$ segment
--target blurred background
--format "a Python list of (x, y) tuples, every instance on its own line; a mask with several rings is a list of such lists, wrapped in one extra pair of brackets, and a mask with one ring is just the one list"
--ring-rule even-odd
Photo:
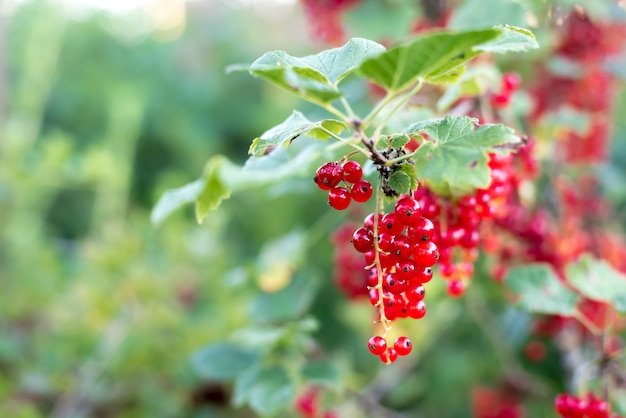
[[(294, 0), (0, 0), (0, 417), (15, 418), (53, 417), (255, 417), (249, 410), (228, 408), (230, 387), (203, 379), (191, 368), (190, 357), (201, 345), (224, 339), (264, 310), (258, 291), (283, 288), (282, 263), (302, 262), (303, 275), (317, 278), (306, 303), (320, 323), (315, 339), (338, 359), (336, 365), (350, 388), (364, 387), (382, 366), (372, 366), (362, 344), (370, 326), (368, 307), (349, 306), (331, 282), (333, 252), (328, 239), (342, 217), (328, 211), (324, 197), (316, 193), (308, 179), (299, 179), (277, 186), (236, 195), (198, 226), (191, 208), (177, 212), (157, 227), (150, 224), (150, 211), (162, 193), (198, 178), (209, 155), (221, 154), (243, 164), (252, 138), (285, 119), (294, 107), (307, 112), (307, 105), (246, 73), (225, 73), (227, 65), (251, 62), (268, 50), (283, 49), (298, 57), (326, 47), (312, 36), (301, 4)], [(465, 416), (471, 384), (481, 377), (499, 375), (493, 356), (483, 356), (488, 343), (459, 307), (443, 299), (423, 331), (425, 349), (439, 351), (419, 380), (416, 375), (388, 401), (399, 408), (409, 407), (417, 395), (426, 414), (446, 404), (451, 416)], [(405, 36), (419, 9), (391, 9), (396, 25), (377, 17), (369, 26), (363, 15), (353, 17), (352, 34), (388, 41)], [(607, 167), (607, 187), (619, 203), (625, 201), (620, 164)], [(528, 317), (502, 315), (504, 320), (522, 349)], [(624, 138), (623, 120), (614, 136)], [(379, 14), (375, 5), (361, 13)], [(463, 320), (470, 324), (456, 333)]]

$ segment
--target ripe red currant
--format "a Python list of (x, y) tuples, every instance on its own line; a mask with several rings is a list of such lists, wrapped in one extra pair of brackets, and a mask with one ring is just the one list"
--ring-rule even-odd
[(334, 162), (327, 162), (327, 163), (318, 168), (315, 175), (314, 180), (320, 189), (325, 190), (329, 190), (338, 185), (343, 177), (343, 170), (342, 166), (338, 163)]
[(421, 242), (414, 247), (414, 252), (413, 254), (416, 264), (426, 267), (431, 267), (436, 263), (439, 258), (439, 251), (437, 245), (431, 241), (426, 242)]
[(366, 253), (374, 248), (374, 239), (372, 231), (363, 227), (358, 229), (353, 233), (352, 242), (354, 247), (358, 252), (362, 253)]
[(404, 336), (401, 336), (396, 339), (394, 343), (394, 348), (397, 353), (399, 356), (403, 356), (407, 355), (411, 352), (412, 348), (412, 343), (410, 339)]
[(361, 179), (363, 174), (362, 167), (358, 162), (354, 161), (348, 161), (343, 164), (343, 178), (346, 182), (351, 183), (355, 183)]
[(351, 198), (350, 194), (346, 188), (342, 187), (333, 187), (329, 192), (328, 198), (328, 202), (331, 207), (337, 210), (343, 210), (347, 208), (350, 204)]
[(362, 179), (357, 181), (351, 186), (350, 190), (350, 194), (352, 198), (357, 202), (363, 203), (368, 201), (372, 196), (373, 192), (371, 182)]
[(398, 356), (398, 355), (395, 349), (391, 347), (388, 347), (385, 353), (381, 354), (380, 357), (381, 361), (386, 364), (391, 364), (395, 362)]
[(383, 337), (379, 336), (374, 336), (369, 339), (368, 346), (370, 352), (374, 355), (380, 355), (384, 354), (387, 348), (387, 344), (385, 339)]
[(417, 224), (421, 216), (421, 210), (420, 205), (418, 201), (410, 197), (407, 196), (402, 198), (397, 201), (394, 207), (394, 212), (398, 220), (403, 224), (407, 226), (412, 226)]
[(447, 294), (451, 297), (459, 297), (463, 295), (465, 291), (465, 286), (462, 280), (449, 280), (448, 279), (446, 288)]

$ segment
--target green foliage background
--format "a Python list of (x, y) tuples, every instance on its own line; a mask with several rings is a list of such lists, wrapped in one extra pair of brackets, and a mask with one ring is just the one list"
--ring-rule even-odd
[[(370, 306), (347, 304), (332, 283), (331, 233), (344, 219), (328, 210), (325, 199), (306, 177), (236, 195), (198, 226), (191, 208), (175, 214), (157, 228), (150, 225), (149, 212), (163, 191), (197, 179), (208, 156), (220, 153), (242, 164), (252, 139), (284, 119), (294, 107), (311, 110), (283, 92), (244, 74), (223, 72), (232, 63), (249, 62), (268, 50), (283, 49), (301, 56), (320, 48), (308, 38), (301, 10), (294, 6), (272, 13), (258, 6), (236, 8), (224, 1), (197, 2), (186, 5), (186, 25), (179, 37), (174, 29), (131, 35), (142, 20), (141, 12), (120, 16), (103, 13), (72, 14), (58, 4), (35, 1), (7, 7), (0, 21), (4, 83), (0, 88), (0, 304), (0, 417), (255, 417), (251, 410), (226, 406), (233, 387), (216, 378), (215, 370), (194, 370), (191, 359), (198, 348), (213, 341), (233, 341), (257, 351), (284, 346), (284, 364), (306, 362), (310, 353), (325, 353), (315, 360), (325, 363), (320, 381), (331, 388), (328, 403), (337, 406), (355, 398), (354, 416), (362, 416), (358, 393), (385, 393), (382, 403), (413, 416), (468, 417), (470, 388), (479, 383), (495, 384), (506, 367), (493, 342), (519, 361), (530, 317), (506, 305), (497, 286), (482, 274), (475, 279), (481, 295), (470, 290), (465, 304), (444, 298), (441, 283), (430, 286), (428, 319), (408, 326), (419, 353), (415, 362), (385, 368), (362, 348), (370, 333)], [(551, 395), (562, 385), (556, 354), (550, 351), (548, 364), (536, 371), (551, 389), (533, 407), (533, 417), (550, 416)], [(625, 125), (616, 129), (616, 163), (604, 168), (607, 189), (623, 207), (623, 144)], [(378, 8), (370, 1), (352, 27), (361, 36), (379, 37), (386, 33)], [(282, 288), (296, 271), (292, 283), (283, 294), (262, 291)], [(495, 335), (484, 334), (485, 319), (494, 327)], [(388, 28), (390, 37), (400, 38), (397, 26)], [(363, 29), (366, 16), (374, 23)]]

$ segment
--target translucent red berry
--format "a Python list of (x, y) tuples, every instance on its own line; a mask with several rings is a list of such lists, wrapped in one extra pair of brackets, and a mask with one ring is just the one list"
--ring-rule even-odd
[(389, 347), (386, 351), (386, 352), (380, 355), (380, 358), (382, 362), (386, 364), (390, 364), (394, 363), (397, 359), (398, 355), (395, 349), (391, 347)]
[(426, 305), (423, 300), (419, 300), (421, 301), (411, 302), (407, 305), (408, 316), (414, 319), (419, 319), (423, 318), (426, 314), (427, 310)]
[(371, 182), (362, 179), (357, 181), (351, 186), (350, 191), (351, 198), (360, 203), (367, 202), (372, 196), (373, 192)]
[(394, 212), (398, 220), (403, 224), (407, 226), (411, 226), (416, 225), (421, 217), (421, 210), (420, 205), (418, 201), (412, 198), (407, 196), (402, 198), (397, 201), (394, 207)]
[(416, 264), (426, 267), (431, 267), (438, 261), (439, 257), (439, 251), (437, 245), (431, 241), (426, 242), (421, 242), (414, 247), (414, 252), (413, 254)]
[(354, 247), (358, 252), (362, 253), (366, 253), (374, 248), (374, 239), (372, 231), (363, 227), (358, 229), (353, 233), (352, 242)]
[(521, 79), (519, 74), (510, 72), (503, 74), (501, 82), (502, 84), (502, 90), (506, 92), (510, 92), (515, 90), (519, 87), (521, 83)]
[(465, 286), (462, 280), (449, 280), (448, 279), (446, 288), (447, 294), (451, 297), (459, 297), (463, 295), (465, 290)]
[(338, 185), (343, 177), (343, 170), (342, 166), (338, 163), (334, 162), (328, 162), (317, 169), (314, 180), (320, 189), (325, 190), (329, 190)]
[(425, 217), (421, 217), (415, 225), (409, 228), (407, 234), (413, 239), (417, 241), (424, 241), (424, 242), (432, 240), (434, 235), (435, 229), (433, 222), (429, 219)]
[(346, 182), (351, 183), (355, 183), (361, 179), (363, 174), (362, 167), (358, 162), (354, 161), (347, 161), (343, 166), (343, 178)]
[(385, 339), (383, 337), (379, 336), (374, 336), (369, 339), (368, 346), (370, 352), (374, 355), (380, 355), (384, 354), (387, 348), (387, 344)]
[(383, 215), (381, 222), (381, 230), (388, 233), (392, 235), (397, 235), (403, 232), (404, 226), (398, 219), (395, 213), (391, 212)]
[(403, 356), (407, 355), (411, 352), (412, 348), (412, 343), (411, 341), (408, 337), (402, 336), (396, 339), (394, 343), (394, 348), (396, 352), (399, 356)]
[(350, 194), (346, 188), (342, 187), (333, 187), (329, 192), (328, 198), (328, 202), (331, 207), (337, 210), (343, 210), (347, 208), (350, 204), (351, 198)]

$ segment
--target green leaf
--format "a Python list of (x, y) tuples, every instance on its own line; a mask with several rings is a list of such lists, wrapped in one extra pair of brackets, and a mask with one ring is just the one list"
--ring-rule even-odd
[(400, 148), (407, 144), (409, 141), (410, 143), (410, 137), (406, 134), (394, 134), (389, 137), (389, 146), (393, 148)]
[(264, 293), (257, 297), (252, 303), (250, 307), (250, 316), (256, 321), (260, 323), (277, 323), (290, 321), (298, 318), (308, 311), (319, 286), (318, 281), (310, 277), (306, 277), (296, 274), (293, 280), (287, 287), (280, 291), (273, 293)]
[(358, 68), (358, 73), (393, 92), (401, 91), (416, 82), (420, 78), (430, 82), (449, 82), (457, 79), (464, 71), (463, 64), (483, 52), (502, 53), (512, 51), (521, 51), (538, 47), (535, 39), (531, 32), (524, 29), (508, 25), (503, 25), (488, 29), (459, 32), (439, 31), (418, 37), (411, 41), (397, 46), (373, 58), (367, 60)]
[(202, 377), (207, 379), (230, 380), (235, 378), (258, 362), (260, 358), (260, 354), (258, 350), (244, 348), (238, 345), (226, 342), (218, 342), (201, 348), (192, 355), (192, 365), (195, 371)]
[(165, 191), (156, 204), (153, 209), (150, 216), (151, 222), (156, 225), (160, 224), (164, 220), (172, 213), (176, 210), (186, 205), (195, 201), (204, 188), (204, 180), (200, 179), (181, 187)]
[(231, 193), (231, 189), (224, 181), (222, 174), (222, 169), (224, 165), (231, 164), (224, 156), (216, 155), (209, 160), (206, 164), (203, 176), (204, 186), (202, 190), (196, 199), (196, 220), (201, 223), (210, 211), (217, 209), (222, 200), (229, 198)]
[(295, 386), (284, 369), (277, 366), (252, 367), (235, 380), (233, 400), (235, 406), (241, 406), (247, 404), (258, 413), (262, 415), (269, 416), (273, 415), (292, 404), (295, 394)]
[(443, 119), (423, 121), (412, 125), (405, 130), (407, 134), (417, 136), (426, 134), (428, 138), (416, 151), (414, 156), (417, 178), (437, 194), (459, 196), (471, 193), (477, 189), (488, 187), (490, 180), (490, 170), (488, 166), (488, 152), (506, 153), (511, 151), (513, 145), (520, 142), (520, 138), (515, 135), (512, 129), (500, 124), (488, 124), (475, 127), (477, 120), (467, 117), (447, 116)]
[(297, 111), (293, 111), (293, 113), (282, 123), (273, 127), (254, 140), (248, 153), (257, 157), (266, 155), (270, 153), (280, 145), (289, 146), (294, 140), (303, 135), (307, 134), (316, 139), (320, 139), (324, 140), (329, 138), (329, 134), (325, 130), (337, 134), (348, 128), (345, 124), (338, 120), (328, 119), (317, 122), (313, 122), (309, 120), (301, 113)]
[(408, 175), (410, 179), (410, 190), (417, 190), (418, 187), (417, 172), (416, 168), (414, 164), (407, 161), (406, 161), (401, 164), (399, 168), (400, 170)]
[(332, 362), (323, 360), (309, 360), (302, 370), (302, 377), (308, 382), (315, 384), (334, 386), (339, 382), (339, 371), (335, 365)]
[(399, 194), (404, 194), (409, 193), (411, 185), (411, 179), (409, 175), (405, 172), (400, 170), (396, 170), (389, 176), (388, 183), (389, 187)]
[(568, 282), (578, 290), (583, 295), (593, 300), (611, 303), (616, 310), (622, 313), (626, 313), (626, 276), (620, 272), (616, 270), (608, 263), (604, 260), (599, 260), (594, 258), (589, 255), (585, 255), (576, 262), (568, 265), (566, 269), (566, 275)]
[(255, 61), (250, 67), (251, 74), (261, 77), (303, 98), (316, 103), (328, 103), (342, 96), (337, 87), (338, 83), (357, 68), (365, 59), (380, 54), (385, 50), (383, 46), (375, 42), (359, 38), (352, 38), (343, 46), (301, 58), (294, 57), (283, 51), (272, 51), (265, 54)]
[(537, 313), (557, 315), (572, 316), (576, 311), (576, 304), (578, 300), (578, 295), (567, 288), (561, 282), (549, 265), (540, 263), (542, 264), (531, 264), (515, 267), (509, 271), (505, 280), (505, 284), (519, 297), (517, 304), (521, 307), (531, 312)]

